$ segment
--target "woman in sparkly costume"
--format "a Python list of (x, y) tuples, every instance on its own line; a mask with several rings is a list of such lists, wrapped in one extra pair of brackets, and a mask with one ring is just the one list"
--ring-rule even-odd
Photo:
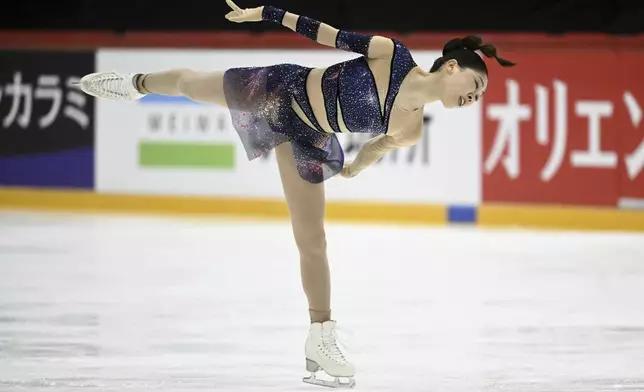
[[(244, 9), (227, 0), (231, 10), (225, 17), (234, 22), (251, 22), (268, 21), (282, 25), (321, 44), (360, 54), (357, 58), (323, 68), (313, 68), (292, 64), (283, 64), (203, 72), (186, 69), (174, 69), (146, 74), (123, 75), (115, 72), (93, 73), (81, 79), (81, 89), (95, 97), (125, 100), (139, 99), (147, 94), (187, 97), (192, 100), (228, 107), (233, 123), (250, 160), (275, 148), (282, 183), (300, 256), (302, 283), (308, 300), (311, 325), (305, 348), (307, 369), (313, 373), (321, 369), (337, 379), (331, 386), (339, 386), (339, 377), (351, 378), (348, 387), (353, 385), (354, 368), (337, 346), (334, 333), (335, 322), (331, 319), (329, 270), (324, 226), (325, 198), (323, 182), (334, 176), (353, 177), (393, 149), (413, 145), (421, 138), (424, 104), (439, 101), (447, 108), (467, 107), (477, 101), (488, 87), (486, 64), (476, 51), (496, 59), (503, 67), (515, 64), (498, 57), (493, 45), (483, 45), (479, 37), (458, 38), (448, 42), (428, 73), (414, 62), (408, 49), (399, 40), (335, 29), (329, 25), (270, 6)], [(361, 132), (379, 135), (366, 143), (352, 162), (346, 162), (336, 134), (342, 132)], [(323, 384), (312, 375), (306, 382)]]

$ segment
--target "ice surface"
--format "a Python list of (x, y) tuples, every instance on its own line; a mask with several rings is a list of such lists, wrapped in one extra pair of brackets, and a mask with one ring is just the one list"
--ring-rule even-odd
[[(318, 391), (327, 389), (301, 383), (306, 374), (303, 350), (308, 321), (307, 307), (299, 278), (298, 258), (288, 223), (124, 216), (17, 213), (0, 213), (0, 391), (44, 390), (53, 392), (86, 389), (105, 391), (142, 390), (184, 391)], [(358, 369), (356, 391), (445, 392), (485, 391), (556, 392), (644, 391), (644, 236), (634, 234), (543, 232), (465, 228), (405, 228), (328, 224), (329, 259), (332, 264), (334, 316)]]

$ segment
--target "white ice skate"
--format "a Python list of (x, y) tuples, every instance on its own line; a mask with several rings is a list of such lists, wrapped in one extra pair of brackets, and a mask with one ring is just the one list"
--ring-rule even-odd
[[(305, 347), (306, 361), (306, 369), (311, 373), (310, 377), (305, 377), (303, 381), (310, 384), (336, 388), (353, 388), (355, 385), (354, 374), (355, 376), (355, 368), (346, 358), (338, 346), (336, 340), (335, 327), (337, 322), (333, 321), (328, 321), (324, 323), (312, 323), (310, 329)], [(336, 379), (333, 381), (327, 381), (322, 379), (316, 378), (316, 373), (321, 370), (328, 375)], [(342, 377), (348, 379), (348, 382), (341, 382)]]
[(94, 73), (86, 75), (80, 79), (79, 85), (82, 91), (89, 95), (100, 98), (104, 98), (116, 100), (131, 101), (139, 99), (147, 95), (138, 91), (135, 87), (134, 80), (135, 74), (122, 74), (115, 72), (102, 72), (100, 73)]

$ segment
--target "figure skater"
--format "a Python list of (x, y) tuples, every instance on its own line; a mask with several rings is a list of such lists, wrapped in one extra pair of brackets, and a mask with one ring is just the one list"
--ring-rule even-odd
[[(268, 21), (282, 25), (321, 44), (360, 54), (358, 58), (321, 68), (314, 68), (293, 64), (282, 64), (202, 72), (189, 69), (173, 69), (150, 73), (123, 74), (116, 72), (100, 72), (84, 76), (80, 82), (82, 90), (95, 97), (122, 100), (136, 100), (148, 94), (186, 97), (191, 100), (228, 107), (232, 121), (250, 160), (275, 149), (282, 184), (300, 257), (302, 285), (309, 304), (310, 328), (305, 345), (306, 368), (311, 374), (304, 382), (335, 387), (353, 387), (355, 368), (337, 345), (335, 331), (336, 321), (331, 319), (329, 270), (324, 223), (325, 203), (324, 181), (338, 174), (346, 178), (354, 177), (393, 149), (415, 145), (422, 135), (424, 105), (438, 100), (447, 108), (467, 107), (480, 99), (488, 85), (487, 65), (477, 50), (487, 57), (496, 59), (501, 66), (513, 66), (512, 62), (499, 58), (495, 46), (483, 44), (480, 38), (472, 36), (450, 40), (427, 73), (415, 63), (408, 49), (399, 40), (341, 30), (307, 17), (294, 14), (272, 6), (242, 9), (230, 0), (226, 1), (232, 10), (225, 17), (234, 23)], [(345, 162), (343, 151), (335, 134), (342, 132), (357, 132), (378, 134), (364, 145), (352, 162)], [(314, 377), (320, 369), (336, 379), (327, 383)], [(349, 383), (341, 383), (340, 378), (349, 378)]]

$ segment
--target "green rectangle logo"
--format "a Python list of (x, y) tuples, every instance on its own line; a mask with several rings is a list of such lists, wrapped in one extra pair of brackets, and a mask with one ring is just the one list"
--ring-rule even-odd
[(141, 167), (154, 168), (199, 168), (222, 169), (233, 169), (235, 166), (235, 144), (228, 144), (181, 142), (143, 141), (139, 143), (139, 164)]

